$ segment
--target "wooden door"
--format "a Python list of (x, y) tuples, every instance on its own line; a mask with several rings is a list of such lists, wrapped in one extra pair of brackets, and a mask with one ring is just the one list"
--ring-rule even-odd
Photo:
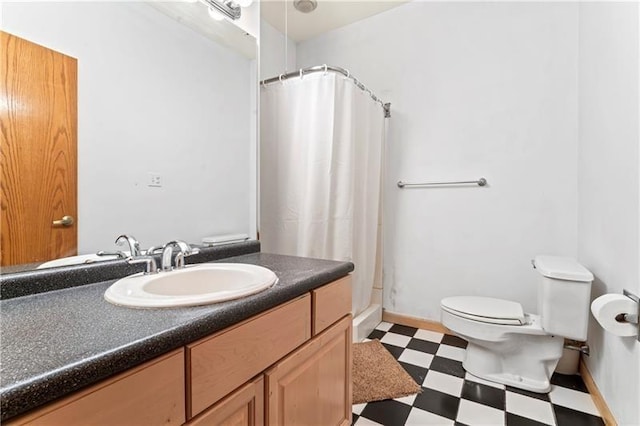
[(189, 422), (187, 426), (203, 426), (207, 425), (216, 426), (263, 426), (264, 422), (264, 382), (263, 377), (262, 375), (241, 387), (223, 400)]
[(65, 216), (77, 218), (77, 60), (70, 57), (6, 33), (0, 32), (0, 129), (1, 193), (0, 262), (3, 266), (45, 261), (77, 254), (77, 227), (75, 223), (70, 225), (54, 224)]
[(351, 332), (352, 316), (348, 315), (281, 361), (265, 373), (266, 381), (266, 419), (268, 425), (292, 426), (301, 425), (345, 426), (351, 424), (352, 397), (351, 382)]

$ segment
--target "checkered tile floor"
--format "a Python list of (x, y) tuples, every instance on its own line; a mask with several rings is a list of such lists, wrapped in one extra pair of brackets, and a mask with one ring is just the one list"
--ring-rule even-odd
[(356, 405), (353, 406), (353, 426), (370, 425), (501, 425), (528, 426), (541, 425), (576, 426), (605, 425), (580, 376), (573, 376), (554, 374), (550, 394), (537, 394), (483, 380), (470, 375), (463, 370), (462, 363), (467, 342), (457, 337), (410, 327), (382, 322), (370, 335), (368, 339), (379, 339), (404, 368), (422, 387), (422, 393), (408, 397)]

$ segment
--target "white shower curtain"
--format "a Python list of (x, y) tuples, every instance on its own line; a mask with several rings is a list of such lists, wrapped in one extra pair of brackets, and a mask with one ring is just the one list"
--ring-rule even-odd
[(366, 309), (371, 300), (375, 271), (381, 191), (382, 146), (385, 133), (385, 122), (382, 107), (344, 76), (332, 73), (316, 73), (262, 87), (261, 102), (260, 184), (260, 238), (264, 252), (347, 261), (352, 261), (355, 265), (353, 276), (353, 312), (354, 316)]

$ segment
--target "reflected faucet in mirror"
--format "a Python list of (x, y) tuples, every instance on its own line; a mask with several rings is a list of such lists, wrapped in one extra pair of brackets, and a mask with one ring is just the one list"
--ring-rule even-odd
[[(101, 250), (96, 253), (97, 256), (104, 257), (109, 257), (116, 256), (117, 259), (123, 259), (127, 258), (127, 255), (122, 251), (118, 251), (110, 252), (102, 250)], [(88, 263), (90, 262), (86, 262), (84, 263)]]
[(141, 256), (141, 252), (139, 243), (137, 239), (131, 235), (123, 234), (116, 238), (115, 243), (116, 245), (121, 246), (125, 244), (129, 245), (129, 252), (131, 257), (137, 257)]
[(139, 242), (133, 236), (124, 234), (119, 236), (114, 242), (118, 245), (128, 245), (128, 250), (126, 251), (119, 250), (115, 251), (109, 251), (101, 250), (94, 254), (90, 254), (66, 257), (53, 260), (43, 263), (36, 268), (38, 269), (83, 264), (87, 264), (97, 262), (113, 260), (120, 260), (124, 259), (137, 258), (142, 256), (143, 252), (140, 248)]
[(116, 259), (124, 259), (130, 256), (140, 256), (141, 254), (139, 246), (139, 242), (134, 237), (129, 235), (124, 234), (117, 237), (115, 241), (116, 245), (120, 246), (126, 243), (129, 245), (129, 256), (124, 252), (120, 250), (111, 252), (103, 250), (98, 251), (95, 255), (102, 257), (109, 257), (116, 256)]

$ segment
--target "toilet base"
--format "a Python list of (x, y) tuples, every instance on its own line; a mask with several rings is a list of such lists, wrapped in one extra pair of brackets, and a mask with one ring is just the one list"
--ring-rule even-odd
[(478, 373), (480, 372), (473, 373), (472, 371), (465, 367), (465, 369), (469, 374), (488, 381), (501, 384), (537, 393), (548, 393), (550, 390), (550, 382), (546, 380), (539, 381), (513, 374), (506, 373), (488, 374)]
[(477, 377), (490, 381), (538, 393), (548, 393), (551, 387), (550, 379), (562, 354), (564, 339), (558, 336), (520, 336), (512, 334), (508, 342), (481, 342), (481, 345), (474, 342), (475, 339), (464, 336), (469, 340), (463, 365), (466, 371)]

